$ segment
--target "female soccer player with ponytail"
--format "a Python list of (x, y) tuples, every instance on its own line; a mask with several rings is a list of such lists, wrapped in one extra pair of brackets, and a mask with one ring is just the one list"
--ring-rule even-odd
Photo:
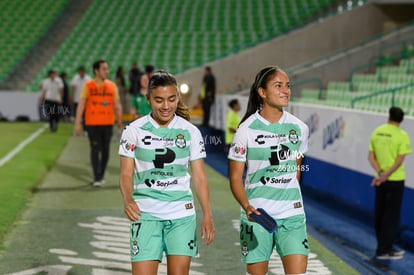
[[(240, 244), (242, 260), (246, 265), (246, 274), (257, 275), (265, 275), (268, 271), (268, 263), (274, 247), (282, 259), (285, 274), (306, 274), (308, 249), (305, 215), (299, 183), (300, 172), (308, 169), (300, 163), (303, 155), (307, 150), (309, 129), (303, 122), (282, 108), (287, 107), (290, 97), (290, 83), (287, 74), (278, 67), (270, 66), (259, 71), (251, 88), (246, 112), (236, 132), (228, 154), (230, 170), (229, 175), (232, 193), (241, 206), (240, 231)], [(276, 232), (270, 233), (263, 227), (250, 218), (251, 213), (261, 215), (257, 208), (262, 208), (277, 222), (278, 228)], [(243, 183), (243, 174), (246, 165), (247, 169), (246, 179)]]
[[(133, 274), (157, 275), (159, 263), (162, 259), (163, 253), (166, 253), (168, 274), (176, 275), (189, 274), (191, 257), (196, 255), (198, 247), (196, 233), (196, 220), (193, 197), (190, 187), (190, 181), (194, 183), (196, 193), (204, 215), (202, 220), (201, 235), (206, 245), (210, 244), (215, 238), (215, 232), (209, 198), (209, 189), (204, 167), (204, 159), (206, 155), (204, 144), (200, 131), (188, 121), (189, 117), (188, 110), (181, 102), (176, 79), (170, 74), (164, 71), (158, 71), (150, 77), (147, 97), (152, 109), (151, 113), (136, 120), (126, 127), (122, 134), (119, 150), (121, 167), (120, 178), (120, 188), (124, 204), (124, 213), (131, 222), (130, 235), (130, 249)], [(192, 171), (191, 178), (188, 171), (189, 163)]]

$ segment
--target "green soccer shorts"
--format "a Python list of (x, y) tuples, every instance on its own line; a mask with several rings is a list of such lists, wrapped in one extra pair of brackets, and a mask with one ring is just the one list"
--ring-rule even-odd
[(172, 220), (141, 220), (137, 222), (132, 222), (130, 228), (130, 247), (131, 261), (136, 262), (152, 260), (162, 261), (163, 251), (167, 255), (180, 255), (192, 257), (196, 255), (198, 247), (196, 237), (196, 215), (186, 217)]
[(307, 239), (306, 224), (306, 220), (304, 215), (299, 215), (283, 219), (277, 219), (278, 228), (276, 232), (270, 233), (260, 225), (254, 222), (248, 221), (246, 216), (242, 214), (240, 221), (240, 243), (242, 262), (247, 263), (254, 263), (266, 261), (269, 261), (274, 247), (281, 258), (288, 255), (297, 254), (308, 255), (309, 251), (309, 247)]

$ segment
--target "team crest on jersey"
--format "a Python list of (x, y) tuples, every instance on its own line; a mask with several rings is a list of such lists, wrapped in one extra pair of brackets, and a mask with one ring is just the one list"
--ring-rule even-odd
[(299, 138), (297, 134), (296, 130), (292, 129), (289, 131), (289, 135), (288, 137), (290, 142), (294, 144), (297, 144), (299, 140)]
[(178, 136), (177, 134), (177, 137), (175, 141), (175, 143), (177, 147), (182, 149), (183, 148), (186, 146), (186, 142), (185, 138), (183, 134), (179, 134)]
[(241, 247), (241, 253), (243, 256), (247, 256), (249, 252), (248, 249), (248, 247), (247, 242), (243, 242), (243, 243)]
[(139, 252), (139, 248), (138, 243), (135, 239), (132, 243), (131, 247), (131, 251), (132, 255), (137, 255)]

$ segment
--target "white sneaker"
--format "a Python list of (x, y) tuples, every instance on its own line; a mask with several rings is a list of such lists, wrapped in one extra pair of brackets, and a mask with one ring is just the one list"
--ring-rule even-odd
[(94, 187), (101, 187), (103, 185), (102, 181), (94, 181), (93, 184)]

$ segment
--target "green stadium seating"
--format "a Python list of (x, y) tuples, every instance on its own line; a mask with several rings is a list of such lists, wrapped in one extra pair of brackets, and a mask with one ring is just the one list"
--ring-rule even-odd
[[(333, 0), (282, 0), (278, 1), (268, 0), (259, 1), (245, 0), (233, 0), (223, 1), (219, 0), (205, 1), (201, 0), (183, 1), (165, 1), (161, 0), (145, 1), (128, 1), (94, 0), (77, 25), (61, 46), (55, 55), (47, 62), (46, 67), (65, 71), (71, 76), (80, 64), (89, 65), (98, 58), (105, 58), (114, 72), (118, 66), (123, 66), (127, 72), (132, 62), (137, 62), (141, 67), (150, 62), (157, 68), (162, 68), (177, 73), (187, 70), (249, 47), (288, 31), (310, 20), (324, 8), (337, 2)], [(26, 87), (27, 91), (37, 90), (39, 80), (45, 77), (42, 71)]]
[[(412, 108), (414, 101), (414, 77), (412, 69), (414, 65), (414, 58), (410, 59), (401, 59), (398, 66), (394, 65), (379, 66), (375, 73), (365, 74), (360, 73), (352, 75), (352, 86), (350, 81), (329, 81), (326, 89), (321, 92), (327, 96), (320, 99), (317, 98), (318, 92), (314, 90), (304, 89), (301, 92), (301, 97), (295, 99), (295, 101), (307, 103), (339, 107), (352, 108), (352, 100), (359, 97), (367, 97), (361, 100), (356, 101), (353, 108), (373, 112), (387, 113), (392, 104), (393, 94), (390, 90), (395, 89), (394, 100), (394, 105), (402, 108), (407, 115), (414, 116), (414, 108)], [(352, 92), (349, 87), (353, 87)]]
[(17, 1), (11, 0), (2, 0), (0, 3), (0, 52), (0, 81), (4, 79), (9, 72), (14, 68), (17, 63), (21, 61), (31, 48), (50, 25), (53, 20), (63, 7), (67, 0), (44, 0), (40, 1), (24, 0)]

